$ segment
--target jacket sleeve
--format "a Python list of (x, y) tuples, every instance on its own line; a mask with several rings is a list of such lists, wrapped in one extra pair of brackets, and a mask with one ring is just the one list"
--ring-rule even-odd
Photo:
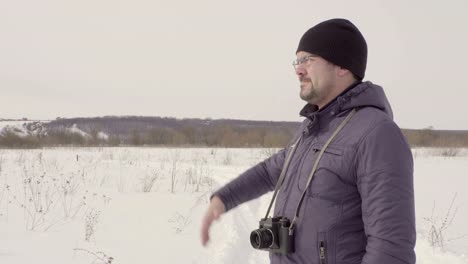
[(375, 126), (360, 142), (357, 152), (357, 178), (358, 188), (362, 201), (362, 215), (367, 241), (366, 251), (362, 261), (363, 264), (414, 264), (416, 260), (414, 249), (416, 241), (414, 194), (413, 179), (413, 160), (411, 150), (399, 128), (393, 121), (387, 120)]
[(242, 203), (256, 198), (270, 191), (274, 190), (275, 186), (280, 175), (288, 148), (285, 148), (263, 161), (254, 166), (246, 171), (217, 191), (210, 197), (217, 195), (223, 202), (227, 211)]

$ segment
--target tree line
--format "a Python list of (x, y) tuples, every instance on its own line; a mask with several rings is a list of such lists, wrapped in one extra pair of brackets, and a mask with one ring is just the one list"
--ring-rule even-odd
[[(301, 123), (297, 122), (276, 122), (232, 120), (190, 119), (184, 119), (149, 117), (101, 117), (95, 118), (58, 119), (44, 124), (34, 124), (28, 123), (23, 126), (27, 129), (34, 129), (40, 133), (19, 134), (14, 130), (3, 130), (0, 134), (0, 147), (7, 148), (35, 148), (61, 146), (168, 146), (195, 147), (257, 147), (280, 148), (286, 146), (293, 137)], [(442, 131), (429, 128), (420, 130), (403, 129), (402, 131), (409, 143), (413, 147), (468, 147), (468, 131)]]

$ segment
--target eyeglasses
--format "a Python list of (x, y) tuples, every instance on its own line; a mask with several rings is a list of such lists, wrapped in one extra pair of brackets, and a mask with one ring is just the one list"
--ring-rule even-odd
[(299, 58), (293, 61), (292, 64), (295, 70), (297, 70), (298, 67), (311, 61), (309, 60), (319, 56), (313, 55), (309, 55), (301, 58)]

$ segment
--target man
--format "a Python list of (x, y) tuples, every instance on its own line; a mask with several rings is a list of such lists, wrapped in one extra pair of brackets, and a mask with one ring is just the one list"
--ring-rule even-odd
[[(214, 193), (202, 224), (201, 236), (203, 245), (207, 244), (209, 227), (220, 215), (242, 203), (258, 197), (275, 189), (286, 158), (294, 142), (299, 140), (292, 155), (275, 203), (274, 216), (283, 216), (293, 220), (303, 191), (306, 191), (295, 228), (295, 252), (287, 254), (270, 253), (271, 263), (356, 264), (415, 264), (415, 218), (413, 176), (413, 161), (411, 151), (400, 129), (393, 121), (392, 111), (382, 88), (370, 82), (362, 82), (366, 70), (367, 44), (361, 33), (350, 21), (343, 19), (332, 19), (321, 23), (308, 30), (301, 39), (296, 53), (297, 59), (293, 64), (300, 83), (300, 97), (308, 103), (300, 113), (305, 119), (290, 145), (271, 157), (251, 168)], [(354, 108), (355, 113), (327, 146), (327, 141)], [(305, 189), (314, 164), (323, 149), (322, 155), (309, 186)]]

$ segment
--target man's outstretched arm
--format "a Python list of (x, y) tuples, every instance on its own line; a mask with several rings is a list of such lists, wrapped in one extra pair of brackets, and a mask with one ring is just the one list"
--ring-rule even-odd
[(219, 219), (222, 214), (242, 203), (256, 198), (269, 191), (273, 190), (281, 172), (287, 150), (286, 148), (281, 151), (246, 171), (236, 178), (218, 190), (211, 196), (209, 207), (206, 212), (202, 222), (201, 233), (201, 243), (205, 246), (209, 240), (209, 230), (213, 221)]

